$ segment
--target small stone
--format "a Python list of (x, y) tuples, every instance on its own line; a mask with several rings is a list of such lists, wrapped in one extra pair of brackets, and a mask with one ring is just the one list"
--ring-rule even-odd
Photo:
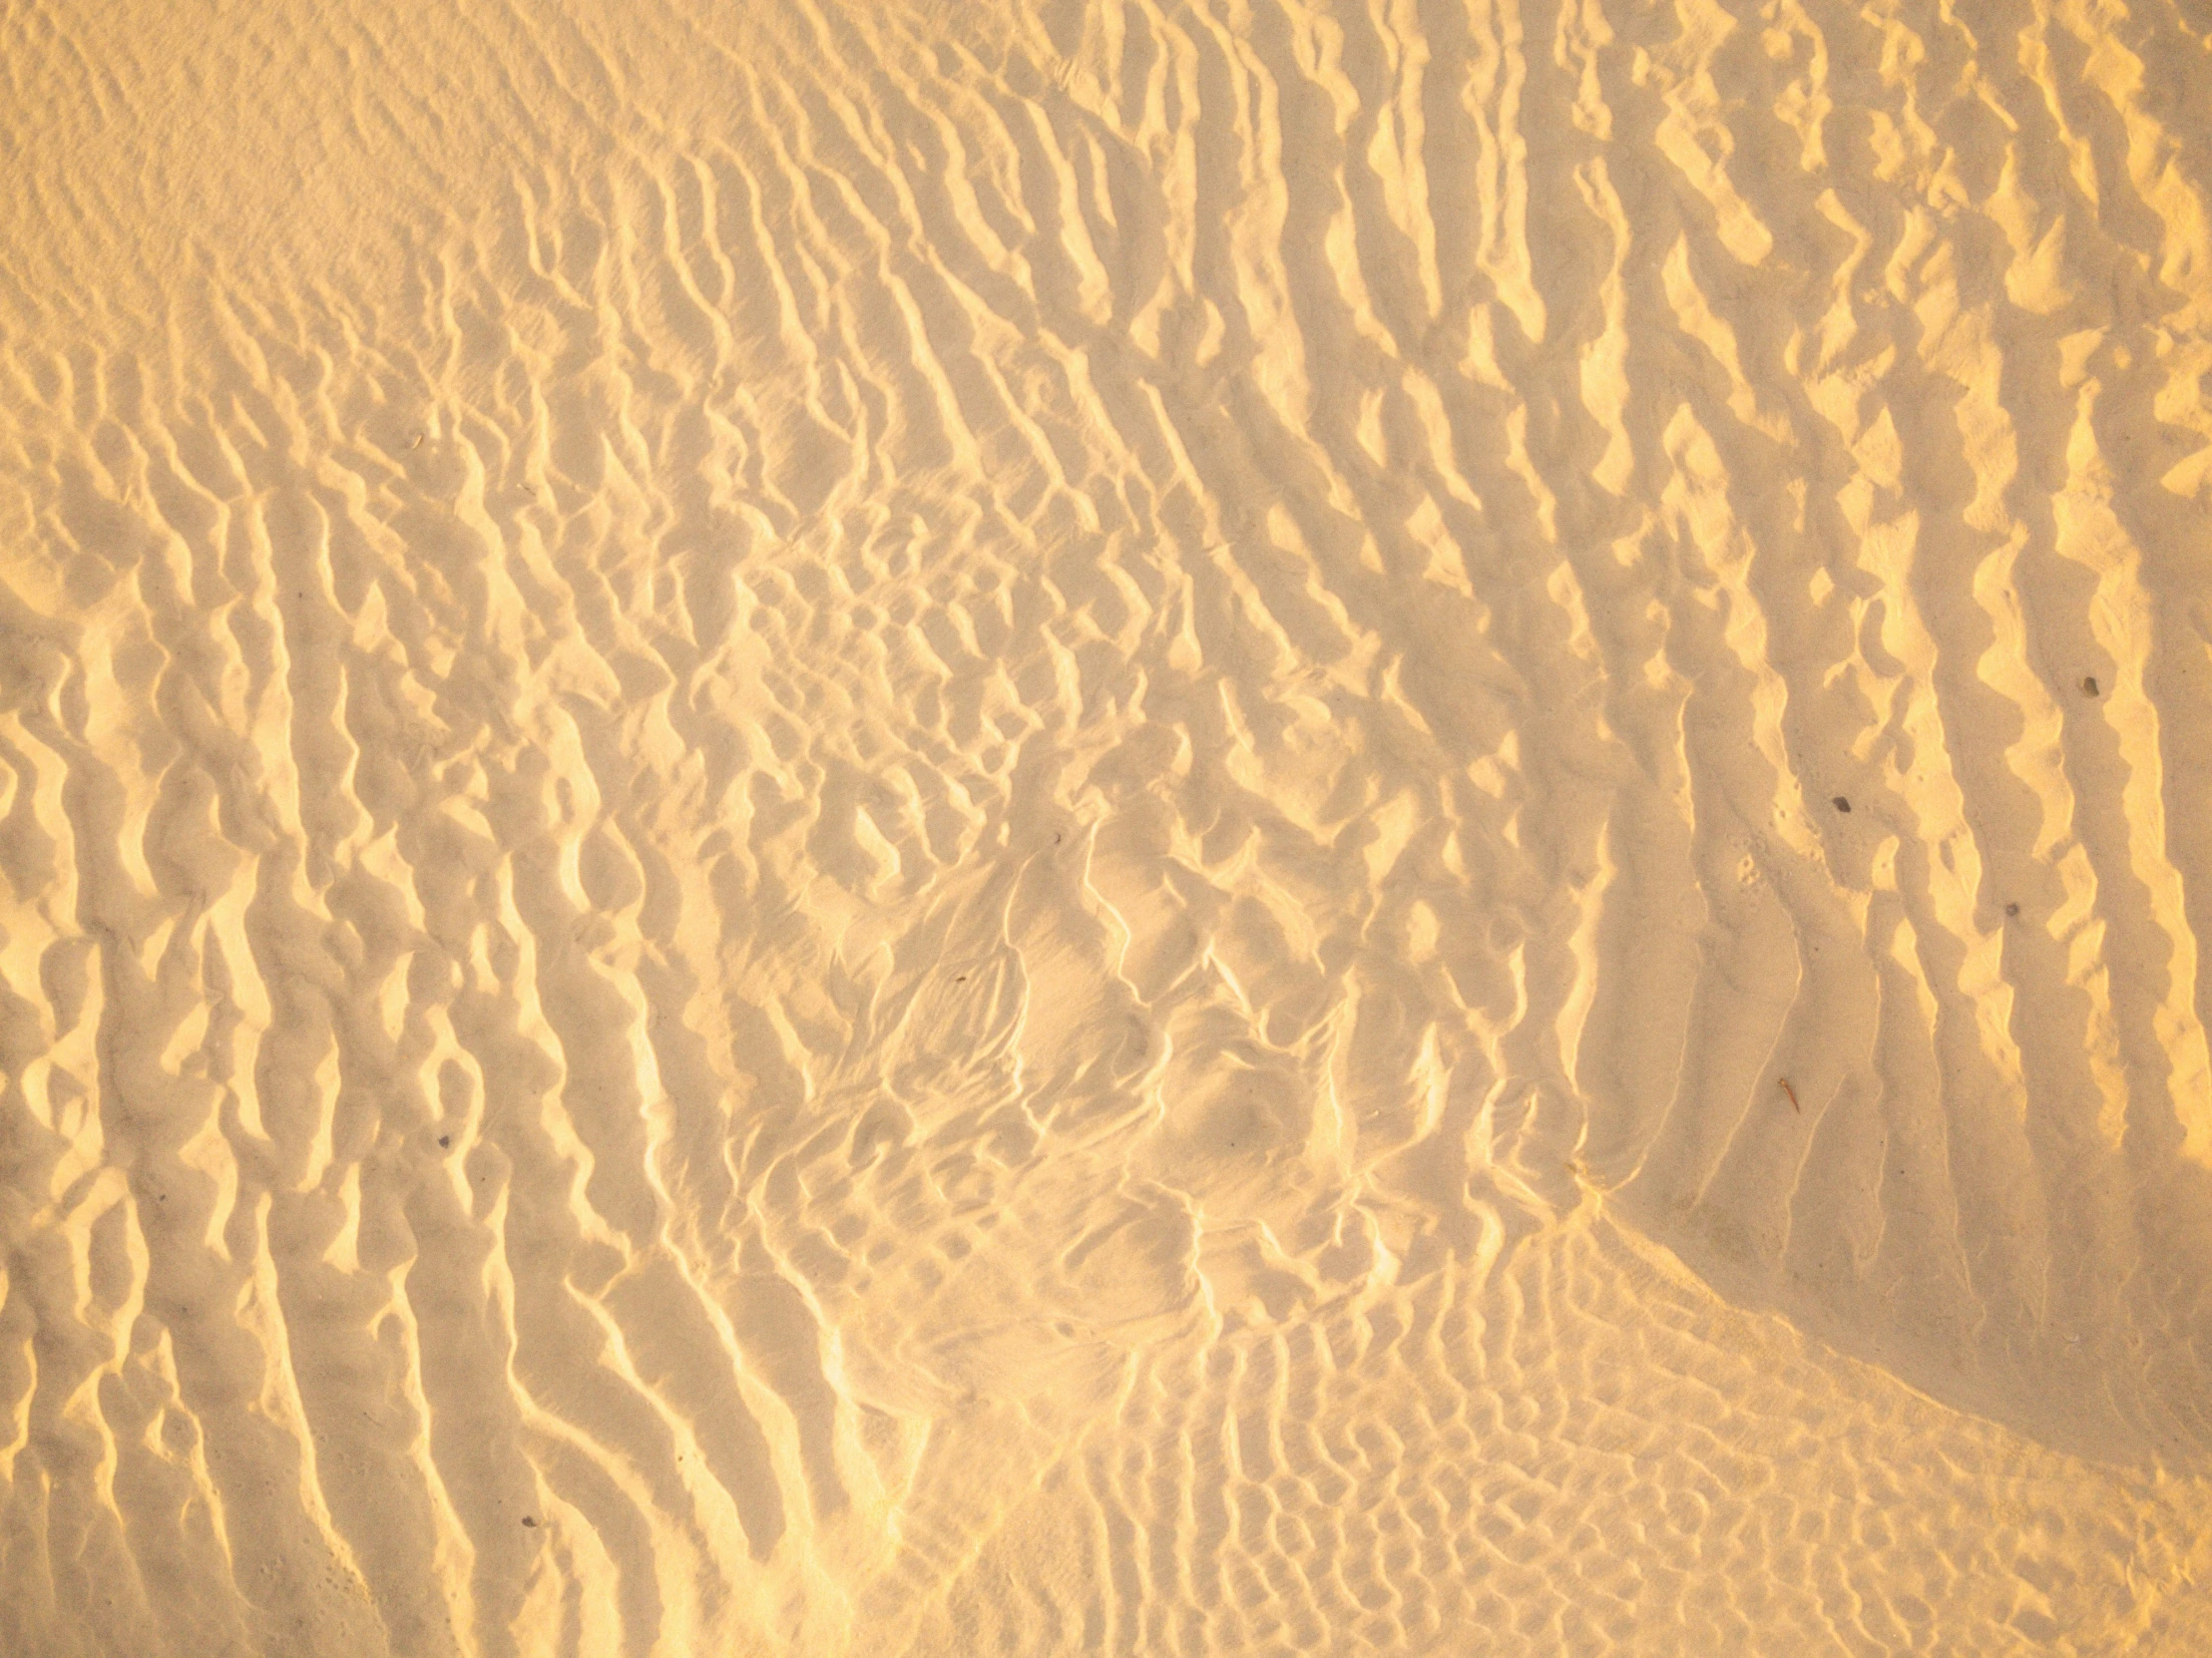
[(1853, 808), (1847, 797), (1837, 794), (1832, 801), (1833, 805), (1839, 812), (1849, 814)]
[(2099, 686), (2098, 681), (2093, 675), (2084, 677), (2081, 681), (2081, 689), (2086, 696), (2093, 698), (2099, 696)]
[(2015, 902), (2005, 904), (2005, 914), (2009, 917), (2016, 917), (2019, 912), (2019, 905)]
[(525, 1515), (522, 1519), (522, 1523), (525, 1527), (536, 1528), (537, 1522), (533, 1516)]
[(450, 1135), (440, 1135), (438, 1138), (438, 1143), (442, 1148), (449, 1147), (451, 1142)]

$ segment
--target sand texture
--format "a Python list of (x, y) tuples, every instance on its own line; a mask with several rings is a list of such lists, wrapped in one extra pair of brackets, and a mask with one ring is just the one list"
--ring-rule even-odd
[(12, 0), (0, 9), (0, 1653), (10, 1658), (948, 1658), (2212, 1653), (2212, 11), (2203, 0)]

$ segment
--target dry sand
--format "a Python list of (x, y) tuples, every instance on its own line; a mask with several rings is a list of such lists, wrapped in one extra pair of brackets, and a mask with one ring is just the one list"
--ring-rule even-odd
[(0, 37), (0, 1653), (302, 1657), (2212, 1653), (2212, 1088), (2199, 941), (2212, 926), (2212, 24), (2203, 1), (1063, 0), (1057, 4), (656, 0), (16, 0)]

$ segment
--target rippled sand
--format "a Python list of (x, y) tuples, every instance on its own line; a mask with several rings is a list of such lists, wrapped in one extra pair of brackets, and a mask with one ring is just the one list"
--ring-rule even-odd
[(7, 1655), (505, 1656), (2212, 1653), (2212, 1091), (2198, 946), (2212, 922), (2212, 17), (2199, 2), (1176, 0), (708, 5), (702, 0), (19, 0), (0, 19), (0, 1641)]

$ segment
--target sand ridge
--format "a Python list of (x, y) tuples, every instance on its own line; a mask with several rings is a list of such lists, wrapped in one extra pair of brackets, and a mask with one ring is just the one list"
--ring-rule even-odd
[(0, 220), (0, 1648), (35, 1654), (1936, 1652), (2187, 1652), (2212, 1645), (2206, 1463), (2212, 1100), (2197, 950), (2212, 873), (2210, 37), (2188, 4), (1205, 4), (293, 7), (47, 4), (0, 22), (13, 172)]

